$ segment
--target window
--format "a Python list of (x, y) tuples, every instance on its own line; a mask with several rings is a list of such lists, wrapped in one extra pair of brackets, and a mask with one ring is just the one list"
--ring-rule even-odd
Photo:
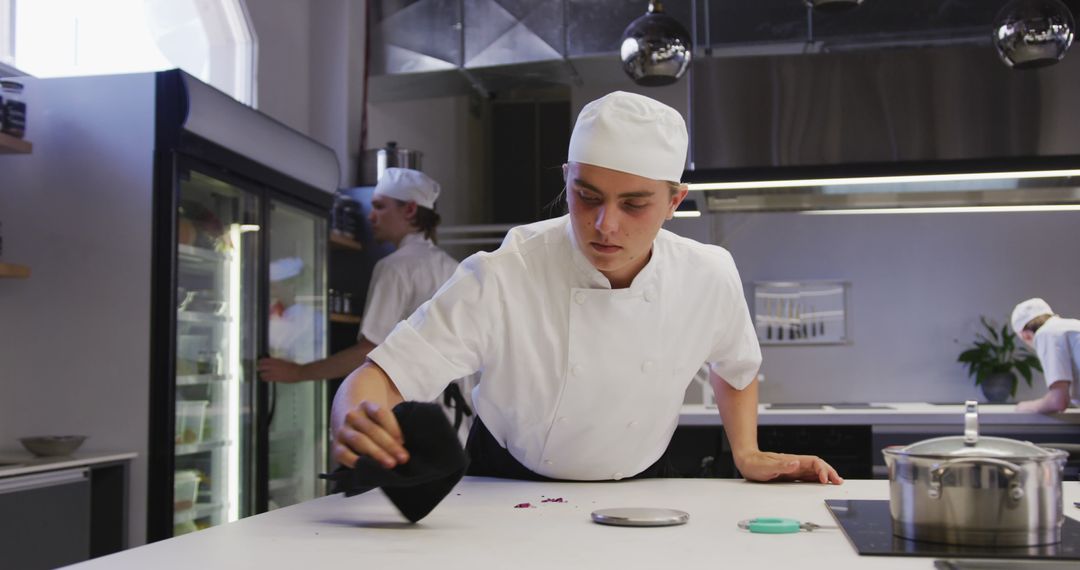
[[(10, 23), (5, 27), (0, 15), (0, 30), (8, 29), (9, 62), (27, 74), (43, 77), (144, 72), (178, 67), (245, 103), (254, 105), (255, 41), (243, 0), (36, 0), (0, 0), (0, 14), (7, 4)], [(0, 62), (3, 58), (3, 35), (0, 35)]]
[(13, 16), (14, 6), (11, 0), (0, 0), (0, 76), (5, 75), (6, 68), (13, 66)]

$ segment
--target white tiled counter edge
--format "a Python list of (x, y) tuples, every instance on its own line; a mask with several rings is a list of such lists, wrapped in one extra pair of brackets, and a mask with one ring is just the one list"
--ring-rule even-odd
[[(879, 426), (894, 425), (916, 426), (937, 425), (963, 426), (964, 405), (940, 405), (925, 403), (874, 403), (889, 409), (836, 409), (827, 406), (823, 409), (768, 409), (764, 403), (758, 407), (758, 425), (872, 425)], [(1064, 413), (1047, 415), (1015, 412), (1015, 405), (993, 405), (979, 404), (979, 422), (981, 426), (1051, 427), (1074, 426), (1080, 430), (1080, 408), (1071, 408)], [(678, 424), (684, 426), (717, 426), (722, 424), (717, 408), (698, 405), (683, 405)]]
[(9, 465), (0, 465), (0, 478), (71, 468), (89, 466), (93, 465), (134, 459), (139, 455), (133, 452), (89, 453), (63, 457), (56, 457), (42, 458), (29, 455), (24, 452), (12, 451), (0, 451), (0, 463), (13, 463)]

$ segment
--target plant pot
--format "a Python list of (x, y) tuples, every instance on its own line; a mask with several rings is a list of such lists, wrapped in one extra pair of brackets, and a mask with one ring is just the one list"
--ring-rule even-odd
[(994, 373), (984, 379), (980, 384), (983, 393), (990, 403), (1006, 403), (1011, 397), (1016, 380), (1015, 376), (1012, 372)]

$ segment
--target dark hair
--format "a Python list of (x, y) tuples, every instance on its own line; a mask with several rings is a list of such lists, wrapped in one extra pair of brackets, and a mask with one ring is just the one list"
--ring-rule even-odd
[[(409, 220), (413, 226), (424, 233), (425, 237), (435, 243), (437, 243), (436, 228), (441, 221), (440, 215), (432, 209), (417, 205), (416, 211), (413, 217)], [(393, 200), (399, 205), (404, 207), (408, 202), (396, 199)]]
[(1046, 321), (1054, 315), (1050, 314), (1042, 314), (1032, 319), (1024, 326), (1023, 330), (1035, 333), (1044, 325)]

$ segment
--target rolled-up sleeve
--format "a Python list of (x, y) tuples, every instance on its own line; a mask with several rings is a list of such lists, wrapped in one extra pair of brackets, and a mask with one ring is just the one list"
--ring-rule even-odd
[(730, 255), (724, 250), (721, 261), (720, 272), (716, 285), (719, 302), (715, 318), (715, 337), (713, 349), (708, 358), (708, 363), (712, 372), (725, 380), (733, 387), (740, 390), (749, 385), (759, 370), (762, 359), (760, 348), (746, 302), (741, 281), (736, 267)]
[(483, 254), (477, 254), (463, 261), (448, 282), (406, 320), (399, 323), (385, 340), (369, 354), (369, 358), (385, 371), (406, 400), (428, 401), (436, 398), (452, 380), (470, 375), (481, 369), (492, 338), (497, 338), (499, 322), (494, 316), (500, 304), (498, 287), (490, 276)]

